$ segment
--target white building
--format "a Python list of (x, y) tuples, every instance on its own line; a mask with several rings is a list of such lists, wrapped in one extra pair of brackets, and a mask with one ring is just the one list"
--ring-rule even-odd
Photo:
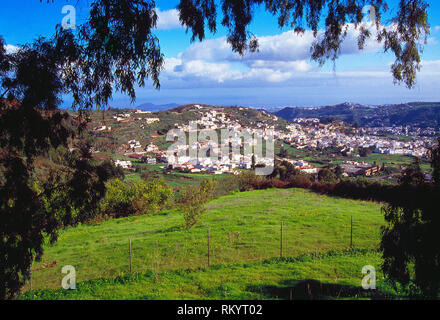
[(114, 164), (117, 166), (119, 166), (123, 168), (124, 169), (128, 169), (132, 167), (132, 162), (130, 161), (118, 160), (114, 160)]
[(144, 120), (148, 123), (146, 124), (152, 124), (160, 121), (160, 119), (158, 118), (147, 118)]

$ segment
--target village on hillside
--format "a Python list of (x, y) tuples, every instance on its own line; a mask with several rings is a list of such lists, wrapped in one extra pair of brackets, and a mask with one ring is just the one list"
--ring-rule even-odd
[[(426, 158), (429, 148), (433, 146), (434, 142), (429, 132), (421, 130), (410, 130), (401, 128), (355, 128), (341, 121), (323, 123), (317, 118), (299, 118), (289, 122), (265, 111), (258, 111), (259, 118), (241, 117), (236, 115), (247, 112), (250, 108), (237, 107), (233, 115), (227, 107), (214, 107), (195, 104), (188, 106), (179, 112), (194, 114), (194, 121), (186, 123), (173, 123), (172, 128), (189, 134), (201, 129), (216, 130), (226, 130), (230, 134), (226, 140), (215, 146), (209, 141), (198, 141), (192, 145), (179, 145), (174, 153), (167, 152), (166, 148), (161, 147), (152, 142), (144, 145), (135, 134), (123, 143), (125, 149), (120, 151), (126, 160), (114, 159), (115, 164), (127, 170), (133, 169), (133, 161), (140, 161), (146, 164), (164, 164), (164, 170), (189, 173), (238, 174), (239, 170), (248, 170), (258, 166), (274, 166), (273, 158), (259, 156), (255, 153), (243, 153), (244, 146), (255, 146), (257, 142), (254, 138), (245, 140), (241, 133), (245, 130), (251, 134), (260, 134), (263, 142), (267, 140), (269, 132), (276, 141), (297, 150), (324, 150), (329, 148), (338, 149), (342, 155), (358, 159), (358, 161), (347, 160), (339, 164), (344, 171), (344, 176), (372, 176), (381, 171), (380, 165), (362, 161), (362, 151), (366, 150), (370, 153), (386, 155), (397, 155), (409, 157)], [(160, 114), (138, 110), (115, 112), (111, 116), (114, 125), (120, 126), (135, 122), (140, 131), (161, 123)], [(290, 162), (296, 169), (309, 174), (317, 174), (321, 168), (314, 165), (304, 159), (294, 159), (276, 154), (275, 159)], [(112, 135), (112, 123), (95, 127), (92, 131), (96, 133)], [(222, 155), (220, 151), (233, 146), (240, 146), (241, 153)], [(406, 134), (406, 139), (399, 140), (393, 137), (391, 133), (402, 135)], [(384, 131), (391, 134), (383, 135)], [(283, 121), (283, 126), (277, 125)]]

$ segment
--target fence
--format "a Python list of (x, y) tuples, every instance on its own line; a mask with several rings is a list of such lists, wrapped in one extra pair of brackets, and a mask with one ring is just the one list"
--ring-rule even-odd
[[(131, 237), (127, 238), (126, 246), (113, 247), (104, 243), (99, 250), (99, 256), (92, 254), (83, 254), (87, 258), (77, 267), (78, 282), (98, 277), (114, 277), (122, 273), (134, 273), (152, 271), (156, 276), (162, 271), (185, 269), (203, 268), (215, 265), (258, 262), (275, 257), (295, 256), (306, 253), (311, 254), (326, 251), (318, 247), (318, 243), (311, 242), (310, 246), (299, 246), (297, 236), (310, 237), (313, 233), (313, 229), (308, 233), (304, 230), (292, 229), (284, 222), (280, 222), (277, 229), (276, 224), (263, 225), (259, 224), (258, 236), (249, 231), (243, 232), (236, 227), (232, 230), (218, 230), (214, 232), (209, 226), (199, 227), (199, 233), (184, 232), (175, 238), (169, 236), (165, 231), (160, 239), (150, 240), (147, 233), (144, 237)], [(25, 286), (25, 291), (34, 288), (59, 287), (61, 277), (58, 269), (62, 267), (61, 262), (57, 265), (51, 265), (47, 268), (32, 269), (32, 280)], [(341, 248), (354, 247), (353, 240), (353, 217), (344, 228), (345, 234), (344, 239), (341, 243)], [(102, 269), (99, 275), (88, 276), (81, 273), (91, 270), (100, 265)]]

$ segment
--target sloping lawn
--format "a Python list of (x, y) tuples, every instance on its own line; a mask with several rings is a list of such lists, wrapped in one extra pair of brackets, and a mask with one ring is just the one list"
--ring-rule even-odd
[(114, 278), (129, 272), (129, 237), (132, 241), (132, 272), (144, 274), (148, 272), (159, 273), (203, 267), (207, 266), (207, 235), (210, 228), (210, 265), (237, 265), (245, 263), (258, 262), (271, 258), (280, 256), (280, 226), (283, 221), (283, 257), (297, 257), (303, 254), (325, 253), (331, 250), (342, 251), (349, 248), (350, 240), (350, 220), (353, 215), (353, 240), (354, 248), (377, 249), (380, 238), (380, 227), (385, 223), (379, 204), (324, 196), (301, 189), (271, 189), (233, 194), (215, 200), (209, 203), (207, 212), (200, 223), (190, 230), (183, 229), (184, 222), (181, 213), (174, 211), (166, 212), (161, 215), (132, 217), (107, 221), (94, 225), (84, 225), (62, 231), (58, 241), (53, 245), (46, 245), (42, 261), (33, 265), (33, 289), (59, 289), (64, 276), (61, 272), (62, 266), (71, 265), (76, 268), (78, 282), (101, 278)]

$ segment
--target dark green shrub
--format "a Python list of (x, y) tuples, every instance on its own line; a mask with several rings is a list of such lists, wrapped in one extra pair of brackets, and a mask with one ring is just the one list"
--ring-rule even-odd
[(113, 179), (107, 185), (107, 190), (106, 195), (101, 204), (101, 209), (103, 214), (113, 217), (124, 217), (132, 215), (153, 214), (157, 213), (169, 203), (173, 196), (173, 192), (171, 188), (161, 181), (157, 180), (146, 182), (147, 181), (125, 182), (118, 179)]

